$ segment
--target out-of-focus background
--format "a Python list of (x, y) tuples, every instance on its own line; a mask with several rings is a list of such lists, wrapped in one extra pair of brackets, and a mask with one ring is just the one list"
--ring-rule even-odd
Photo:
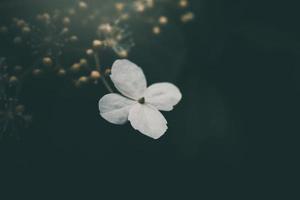
[[(190, 8), (195, 16), (194, 20), (186, 24), (173, 22), (158, 36), (153, 36), (145, 31), (143, 27), (136, 25), (132, 28), (133, 38), (136, 38), (136, 44), (132, 49), (128, 58), (142, 67), (149, 83), (169, 81), (179, 86), (184, 98), (173, 111), (164, 113), (169, 127), (167, 132), (160, 140), (153, 140), (135, 131), (129, 124), (118, 126), (108, 123), (99, 116), (98, 100), (107, 92), (102, 85), (90, 85), (78, 88), (72, 86), (63, 79), (52, 76), (28, 79), (22, 91), (22, 101), (33, 115), (32, 122), (26, 130), (21, 133), (21, 140), (10, 137), (0, 140), (0, 176), (5, 188), (13, 197), (31, 194), (42, 199), (52, 199), (80, 197), (82, 199), (125, 199), (129, 198), (150, 199), (219, 199), (229, 195), (233, 198), (244, 199), (267, 199), (277, 193), (278, 183), (292, 183), (293, 177), (292, 170), (296, 165), (297, 135), (299, 134), (300, 70), (299, 50), (300, 44), (299, 12), (297, 3), (256, 1), (190, 0)], [(1, 15), (1, 23), (6, 23), (13, 17), (30, 17), (39, 12), (73, 5), (72, 1), (2, 1), (0, 5)], [(104, 58), (105, 65), (109, 66), (115, 57)], [(111, 1), (98, 1), (99, 8), (108, 5)]]

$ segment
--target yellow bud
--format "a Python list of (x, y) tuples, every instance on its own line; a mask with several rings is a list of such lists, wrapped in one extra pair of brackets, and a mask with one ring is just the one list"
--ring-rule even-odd
[(192, 21), (194, 18), (194, 13), (190, 12), (188, 12), (184, 14), (181, 16), (181, 20), (184, 24), (185, 23)]
[(159, 20), (158, 20), (161, 25), (164, 25), (168, 23), (168, 18), (164, 16), (159, 17)]
[(98, 40), (94, 40), (93, 43), (93, 45), (92, 45), (94, 49), (100, 49), (103, 44), (102, 41)]
[(90, 76), (92, 80), (98, 80), (101, 76), (100, 72), (95, 70), (91, 72)]
[(145, 6), (142, 2), (138, 1), (136, 1), (134, 5), (135, 10), (138, 12), (144, 12), (145, 10)]
[(154, 7), (154, 0), (144, 0), (147, 2), (145, 2), (148, 8), (149, 7), (150, 8)]
[(179, 2), (179, 6), (183, 8), (187, 7), (189, 3), (188, 0), (180, 0)]
[(64, 69), (59, 69), (57, 73), (59, 76), (63, 76), (66, 75), (66, 70)]
[(86, 76), (82, 76), (78, 79), (79, 83), (87, 83), (88, 82), (88, 78)]
[(128, 52), (126, 50), (122, 50), (118, 52), (117, 51), (118, 56), (122, 57), (120, 58), (124, 58), (128, 57)]
[(64, 26), (68, 26), (69, 25), (71, 21), (69, 17), (64, 17), (63, 20), (63, 24)]
[(43, 65), (48, 66), (52, 66), (53, 62), (51, 58), (49, 57), (44, 57), (43, 60)]
[(37, 20), (45, 23), (49, 23), (51, 18), (51, 16), (47, 13), (43, 13), (45, 14), (41, 14), (37, 15)]
[(122, 11), (123, 10), (125, 6), (124, 3), (117, 2), (119, 3), (115, 3), (115, 7), (117, 11)]
[(74, 72), (75, 72), (79, 71), (81, 67), (79, 63), (75, 63), (71, 66), (71, 70)]
[(129, 14), (127, 13), (125, 13), (121, 15), (120, 18), (121, 20), (125, 20), (124, 21), (129, 19)]
[(7, 33), (8, 32), (8, 28), (5, 26), (1, 26), (0, 29), (0, 33)]
[(21, 28), (25, 26), (26, 24), (26, 22), (25, 21), (20, 19), (21, 20), (17, 20), (17, 22), (16, 22), (18, 27)]
[(78, 41), (78, 37), (74, 35), (70, 37), (70, 41), (73, 42), (77, 42)]
[(80, 10), (82, 10), (82, 11), (87, 9), (88, 7), (87, 3), (83, 1), (80, 1), (78, 5)]
[(31, 32), (31, 31), (30, 27), (26, 26), (22, 28), (22, 32), (26, 34)]
[[(61, 33), (64, 34), (68, 33), (69, 32), (69, 28), (65, 27), (63, 28)], [(70, 40), (71, 40), (71, 39), (70, 38)]]
[(37, 76), (41, 74), (43, 72), (39, 69), (34, 69), (32, 73), (33, 73), (33, 75)]
[(92, 49), (88, 49), (87, 48), (86, 53), (88, 56), (92, 56), (94, 52), (93, 51)]
[(112, 30), (112, 26), (108, 23), (103, 23), (105, 24), (101, 24), (98, 28), (98, 32), (99, 31), (103, 33), (110, 33)]
[(154, 26), (152, 30), (153, 33), (157, 35), (161, 33), (161, 31), (160, 27), (156, 26)]
[(80, 62), (79, 62), (81, 67), (87, 67), (88, 65), (88, 64), (87, 60), (82, 58), (81, 60), (80, 58)]
[(17, 105), (15, 108), (16, 113), (21, 114), (25, 111), (25, 106), (20, 104), (21, 105)]
[(109, 68), (108, 67), (105, 71), (105, 74), (108, 75), (111, 73), (111, 69)]
[(68, 10), (68, 14), (72, 16), (76, 14), (76, 13), (75, 9), (72, 8)]
[(11, 76), (9, 79), (9, 83), (12, 84), (14, 84), (18, 82), (18, 78), (15, 76)]

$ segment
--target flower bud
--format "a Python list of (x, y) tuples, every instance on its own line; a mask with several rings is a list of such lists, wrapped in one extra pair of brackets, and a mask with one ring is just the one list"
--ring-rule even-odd
[(44, 57), (43, 60), (43, 65), (48, 67), (52, 66), (53, 62), (51, 58), (49, 57)]
[(71, 67), (71, 71), (76, 72), (78, 72), (81, 68), (80, 64), (78, 63), (74, 63)]
[(152, 30), (153, 33), (157, 35), (161, 33), (161, 31), (160, 27), (156, 26), (154, 26)]
[(17, 105), (15, 108), (16, 113), (18, 114), (22, 114), (25, 110), (25, 106), (20, 104), (21, 105)]
[(128, 51), (127, 51), (123, 49), (123, 50), (118, 51), (117, 53), (119, 57), (124, 58), (128, 57)]
[(127, 13), (123, 13), (120, 17), (121, 20), (125, 20), (124, 21), (129, 19), (129, 14)]
[(9, 83), (12, 84), (16, 84), (18, 82), (18, 78), (15, 76), (11, 76), (9, 79)]
[(26, 24), (26, 22), (24, 20), (20, 19), (18, 21), (17, 19), (16, 25), (20, 28), (24, 27)]
[(180, 0), (179, 2), (179, 6), (182, 8), (186, 8), (187, 7), (189, 3), (188, 0)]
[(100, 72), (95, 70), (91, 72), (90, 76), (92, 80), (98, 80), (101, 76)]
[(8, 28), (5, 26), (1, 26), (0, 29), (0, 33), (7, 33), (8, 32)]
[(87, 83), (88, 82), (88, 78), (86, 76), (82, 76), (76, 81), (75, 85), (76, 83), (76, 86), (80, 86)]
[(51, 15), (50, 17), (49, 13), (45, 13), (37, 15), (37, 20), (44, 23), (49, 24), (51, 19)]
[(93, 51), (92, 49), (88, 49), (87, 48), (86, 53), (88, 56), (92, 56), (94, 52)]
[(109, 69), (108, 67), (105, 71), (105, 75), (110, 75), (111, 71), (110, 67)]
[(69, 28), (65, 27), (63, 28), (61, 33), (64, 34), (65, 34), (69, 32)]
[(115, 7), (117, 11), (121, 11), (124, 10), (125, 5), (123, 4), (125, 3), (123, 3), (117, 2), (119, 3), (115, 3)]
[(164, 16), (159, 17), (159, 20), (158, 20), (161, 25), (166, 25), (168, 22), (168, 18)]
[(39, 69), (35, 69), (32, 71), (33, 75), (37, 76), (41, 74), (42, 72), (43, 71)]
[(76, 14), (76, 10), (73, 8), (72, 8), (68, 10), (68, 14), (72, 16)]
[(85, 10), (89, 7), (88, 6), (86, 2), (82, 1), (80, 1), (78, 5), (80, 10), (84, 11)]
[(62, 22), (64, 26), (66, 26), (70, 25), (71, 21), (69, 17), (64, 17), (63, 20), (63, 22)]
[(145, 10), (145, 6), (141, 1), (137, 1), (134, 3), (134, 7), (135, 11), (140, 12), (144, 12)]
[(190, 12), (188, 12), (184, 14), (181, 16), (181, 20), (184, 24), (185, 23), (192, 21), (194, 18), (194, 13)]
[(101, 24), (98, 28), (98, 31), (103, 33), (107, 33), (106, 34), (111, 32), (112, 30), (112, 26), (108, 23), (103, 23), (105, 24)]
[(88, 63), (86, 59), (83, 58), (79, 60), (81, 61), (79, 62), (81, 67), (87, 67), (88, 65)]
[(26, 26), (22, 28), (22, 32), (25, 34), (27, 34), (31, 32), (31, 31), (30, 27)]
[(57, 73), (59, 77), (60, 75), (61, 77), (66, 75), (66, 70), (61, 68), (62, 69), (59, 69)]
[(74, 35), (70, 37), (70, 42), (74, 43), (78, 41), (78, 37), (75, 35)]
[(102, 41), (98, 40), (94, 40), (93, 43), (93, 48), (97, 50), (100, 49), (103, 44)]

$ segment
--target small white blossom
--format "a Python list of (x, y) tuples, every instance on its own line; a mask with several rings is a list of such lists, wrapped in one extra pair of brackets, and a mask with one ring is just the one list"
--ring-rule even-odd
[(167, 122), (166, 120), (159, 110), (164, 111), (171, 111), (176, 104), (181, 100), (182, 96), (178, 88), (174, 85), (170, 83), (158, 83), (151, 85), (147, 88), (146, 78), (141, 68), (128, 60), (124, 59), (115, 61), (112, 67), (110, 77), (115, 86), (120, 92), (122, 95), (115, 93), (108, 94), (101, 98), (99, 102), (100, 115), (108, 121), (114, 124), (124, 124), (129, 120), (133, 128), (152, 138), (157, 139), (165, 133), (167, 129)]

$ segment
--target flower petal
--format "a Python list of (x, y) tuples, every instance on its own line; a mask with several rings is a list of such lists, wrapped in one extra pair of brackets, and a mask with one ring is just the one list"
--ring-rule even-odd
[(146, 103), (148, 103), (154, 106), (158, 109), (164, 111), (168, 111), (172, 110), (175, 105), (181, 100), (182, 96), (182, 95), (179, 89), (174, 85), (170, 83), (157, 83), (148, 87), (144, 95)]
[(126, 123), (128, 119), (129, 111), (136, 102), (126, 98), (118, 94), (112, 93), (113, 94), (108, 94), (102, 97), (99, 101), (99, 105), (100, 115), (105, 119), (110, 122), (114, 124), (122, 124)]
[(145, 91), (147, 86), (146, 79), (143, 72), (141, 68), (136, 65), (128, 60), (124, 59), (120, 60), (116, 60), (113, 64), (110, 77), (116, 88), (124, 95), (133, 99), (137, 100), (142, 97), (142, 96)]
[(143, 134), (148, 136), (154, 139), (157, 139), (163, 135), (166, 131), (168, 127), (167, 126), (167, 122), (163, 115), (154, 107), (150, 105), (144, 104), (137, 104), (132, 107), (132, 108), (129, 113), (128, 121), (129, 120), (130, 121), (133, 128), (139, 131)]

